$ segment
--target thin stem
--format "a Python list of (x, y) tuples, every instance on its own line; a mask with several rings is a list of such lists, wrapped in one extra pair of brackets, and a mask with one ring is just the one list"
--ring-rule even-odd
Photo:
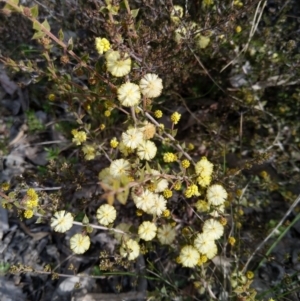
[[(59, 45), (77, 61), (83, 66), (87, 68), (89, 71), (94, 72), (94, 70), (81, 60), (81, 58), (76, 55), (72, 50), (68, 50), (67, 46), (64, 42), (60, 40), (43, 26), (37, 19), (31, 16), (27, 15), (25, 15), (23, 10), (17, 5), (11, 1), (9, 0), (1, 0), (4, 2), (13, 7), (18, 12), (23, 14), (23, 15), (34, 23), (38, 24), (42, 32), (44, 32), (48, 37), (54, 41)], [(99, 78), (105, 83), (109, 85), (111, 89), (116, 89), (115, 85), (114, 85), (107, 80), (99, 74), (97, 73), (98, 78)]]
[(300, 195), (298, 195), (298, 196), (294, 202), (278, 224), (277, 225), (266, 238), (262, 241), (249, 258), (244, 267), (242, 271), (242, 273), (245, 273), (249, 264), (252, 260), (253, 258), (256, 254), (266, 243), (274, 234), (279, 228), (283, 223), (289, 215), (294, 209), (298, 204), (300, 201)]
[[(188, 153), (185, 152), (182, 147), (178, 144), (176, 144), (175, 147), (181, 152), (182, 152), (185, 157), (192, 162), (193, 165), (195, 165), (195, 163)], [(153, 123), (158, 127), (160, 126), (158, 122), (147, 112), (144, 112), (144, 115)], [(171, 135), (168, 133), (164, 132), (165, 135), (171, 140), (175, 142), (177, 142), (175, 138)], [(159, 137), (163, 140), (163, 137), (162, 137), (157, 134), (155, 135)], [(142, 108), (138, 107), (141, 111), (143, 111)]]

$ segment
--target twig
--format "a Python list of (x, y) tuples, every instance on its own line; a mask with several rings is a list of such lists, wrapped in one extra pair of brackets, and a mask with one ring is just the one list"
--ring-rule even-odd
[[(176, 144), (175, 147), (181, 152), (182, 152), (185, 157), (192, 162), (193, 165), (195, 165), (194, 161), (193, 160), (188, 153), (185, 152), (182, 147), (178, 144)], [(160, 126), (158, 122), (147, 112), (144, 112), (145, 116), (158, 127)], [(164, 132), (165, 135), (170, 139), (175, 142), (176, 142), (175, 138), (171, 135), (168, 133)], [(164, 138), (162, 137), (157, 134), (156, 135), (162, 139)], [(143, 111), (142, 108), (138, 107), (141, 111)]]
[(221, 91), (225, 93), (224, 89), (218, 84), (210, 74), (203, 64), (199, 58), (194, 52), (190, 46), (188, 45), (189, 50), (190, 50), (197, 61), (198, 63), (208, 76), (212, 81)]
[[(246, 44), (243, 48), (237, 55), (234, 59), (229, 62), (226, 66), (221, 69), (220, 73), (222, 72), (234, 62), (235, 62), (238, 57), (244, 52), (246, 52), (253, 37), (257, 29), (259, 23), (261, 19), (264, 9), (266, 5), (267, 1), (265, 0), (262, 5), (259, 15), (258, 14), (258, 13), (262, 1), (259, 1), (253, 18), (252, 25), (249, 35), (248, 40)], [(257, 18), (257, 14), (258, 16)]]
[(266, 243), (274, 234), (279, 228), (283, 223), (288, 216), (298, 204), (300, 201), (300, 195), (298, 195), (298, 196), (294, 202), (286, 213), (281, 220), (277, 225), (266, 238), (262, 241), (249, 258), (244, 267), (242, 271), (242, 273), (245, 273), (249, 264), (252, 260), (253, 258), (256, 254)]

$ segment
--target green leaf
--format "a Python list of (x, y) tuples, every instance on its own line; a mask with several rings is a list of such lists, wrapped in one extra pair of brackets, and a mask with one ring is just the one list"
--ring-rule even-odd
[(41, 209), (40, 210), (39, 208), (38, 213), (44, 216), (45, 214), (46, 216), (46, 214), (45, 210)]
[(171, 130), (170, 133), (174, 138), (177, 134), (178, 129), (173, 129), (175, 130)]
[(73, 50), (73, 38), (71, 37), (68, 41), (67, 45), (67, 49), (69, 50)]
[(89, 223), (89, 219), (86, 214), (85, 216), (84, 214), (84, 218), (82, 220), (83, 225), (88, 225)]
[(87, 228), (86, 229), (87, 233), (92, 233), (93, 232), (93, 228), (89, 225), (85, 227)]
[(33, 24), (33, 29), (37, 31), (41, 31), (41, 26), (39, 22), (38, 21), (34, 21)]
[(108, 194), (107, 197), (107, 203), (111, 205), (113, 205), (114, 201), (114, 197), (115, 199), (114, 194)]
[(44, 28), (48, 31), (50, 31), (50, 29), (51, 29), (49, 24), (46, 18), (45, 20), (42, 24)]
[(35, 223), (37, 224), (42, 223), (46, 222), (44, 221), (46, 220), (42, 217), (38, 217), (38, 218)]
[(64, 34), (61, 28), (58, 33), (59, 40), (63, 41), (64, 37)]
[(139, 9), (133, 9), (135, 10), (131, 10), (131, 13), (133, 18), (136, 18), (139, 12)]
[(120, 187), (120, 180), (118, 179), (114, 179), (113, 181), (113, 185), (112, 186), (113, 190), (118, 190)]
[[(22, 8), (18, 9), (19, 8), (14, 8), (14, 7), (7, 3), (7, 5), (6, 3), (2, 10), (5, 11), (5, 10), (8, 11), (15, 11), (19, 12), (17, 11), (22, 11)], [(17, 0), (11, 0), (11, 3), (17, 5), (19, 4), (19, 1)]]
[(168, 294), (167, 293), (167, 291), (164, 285), (161, 289), (161, 293), (164, 295)]
[(113, 15), (118, 15), (118, 12), (120, 7), (118, 6), (109, 5), (106, 7), (109, 12)]
[(129, 193), (129, 189), (126, 189), (122, 192), (117, 194), (116, 197), (119, 202), (124, 205), (126, 204), (128, 197)]
[(82, 55), (81, 58), (82, 61), (87, 63), (89, 59), (89, 55), (90, 54), (86, 53)]
[(46, 34), (41, 31), (38, 31), (40, 32), (36, 32), (33, 36), (32, 39), (40, 39), (44, 37), (45, 35)]
[(38, 18), (38, 5), (36, 5), (30, 8), (30, 9), (32, 17), (36, 18), (37, 16)]
[(150, 174), (151, 174), (151, 168), (148, 162), (147, 161), (145, 165), (147, 173)]

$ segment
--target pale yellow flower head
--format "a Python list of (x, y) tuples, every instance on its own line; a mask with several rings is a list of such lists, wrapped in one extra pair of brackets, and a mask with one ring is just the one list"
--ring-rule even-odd
[(222, 236), (224, 232), (224, 228), (222, 224), (218, 221), (214, 219), (208, 219), (210, 220), (206, 220), (203, 226), (203, 233), (204, 233), (209, 237), (214, 240), (218, 239)]
[(91, 145), (84, 145), (82, 148), (83, 153), (84, 153), (86, 161), (87, 160), (93, 160), (95, 157), (96, 153), (95, 148)]
[(206, 254), (203, 254), (208, 258), (206, 259), (211, 259), (215, 257), (217, 255), (218, 251), (217, 245), (215, 244), (213, 245), (212, 246), (212, 247), (207, 250)]
[(86, 252), (89, 249), (90, 245), (90, 240), (89, 236), (78, 233), (71, 237), (70, 242), (70, 247), (72, 251), (76, 254), (82, 254)]
[(209, 204), (205, 201), (203, 200), (198, 200), (195, 204), (195, 206), (198, 212), (208, 212), (210, 208)]
[(211, 251), (215, 249), (216, 247), (215, 241), (206, 233), (200, 233), (202, 234), (197, 234), (197, 235), (194, 241), (194, 245), (198, 251), (202, 254), (207, 256), (207, 255), (211, 253)]
[(119, 59), (120, 57), (120, 53), (118, 51), (110, 50), (111, 51), (107, 51), (105, 55), (105, 58), (107, 62), (110, 61), (115, 61)]
[(210, 185), (212, 179), (213, 178), (209, 175), (200, 176), (202, 175), (198, 176), (197, 180), (198, 184), (202, 187), (206, 187)]
[(110, 166), (109, 169), (110, 175), (114, 177), (119, 177), (123, 175), (128, 175), (129, 172), (131, 167), (129, 161), (128, 161), (124, 159), (119, 159), (112, 161)]
[(141, 95), (139, 86), (133, 83), (128, 82), (120, 86), (117, 92), (118, 94), (118, 99), (123, 106), (129, 107), (137, 105), (140, 101), (141, 99)]
[(140, 84), (139, 84), (141, 91), (143, 95), (149, 98), (154, 98), (160, 96), (161, 93), (163, 88), (162, 81), (156, 74), (152, 74), (151, 73), (144, 75), (142, 79), (140, 80)]
[(172, 244), (176, 237), (176, 229), (169, 224), (166, 224), (159, 228), (158, 227), (157, 236), (157, 237), (160, 243), (163, 244), (168, 245)]
[(72, 227), (73, 223), (73, 217), (71, 214), (71, 213), (64, 211), (66, 210), (60, 210), (62, 211), (57, 211), (51, 219), (50, 224), (51, 222), (51, 227), (57, 232), (63, 233), (67, 231)]
[(79, 131), (75, 129), (71, 131), (71, 132), (74, 137), (71, 141), (77, 145), (81, 145), (82, 143), (82, 142), (86, 141), (86, 139), (87, 137), (85, 132), (83, 131)]
[(124, 54), (122, 58), (120, 54), (118, 51), (110, 51), (106, 56), (107, 64), (106, 62), (107, 69), (113, 76), (118, 77), (122, 77), (128, 74), (131, 70), (131, 60), (128, 54)]
[(206, 193), (207, 199), (209, 204), (216, 206), (223, 205), (226, 200), (228, 195), (226, 191), (222, 186), (218, 184), (214, 184), (207, 189), (207, 195)]
[(138, 230), (138, 234), (140, 238), (146, 241), (151, 241), (156, 236), (157, 228), (155, 224), (151, 222), (147, 221), (145, 221), (139, 226)]
[(197, 249), (190, 245), (187, 245), (182, 248), (179, 256), (179, 260), (181, 264), (185, 267), (189, 267), (191, 268), (196, 266), (200, 258), (200, 255)]
[(142, 210), (146, 212), (155, 204), (155, 194), (151, 192), (147, 189), (146, 188), (143, 192), (138, 195), (137, 195), (134, 193), (132, 193), (132, 197), (135, 204), (137, 208)]
[(209, 161), (208, 161), (206, 157), (202, 157), (201, 160), (196, 163), (195, 168), (196, 174), (202, 177), (208, 176), (212, 176), (211, 175), (213, 171), (213, 164)]
[(99, 207), (97, 211), (97, 218), (100, 224), (106, 226), (112, 223), (116, 218), (116, 211), (114, 207), (108, 204), (104, 204)]
[(132, 260), (136, 259), (139, 255), (140, 251), (140, 247), (138, 243), (134, 240), (133, 239), (129, 239), (129, 240), (123, 242), (120, 249), (120, 253), (122, 257), (126, 257), (129, 259), (127, 260)]
[(156, 128), (152, 123), (148, 122), (146, 122), (145, 126), (141, 128), (145, 140), (148, 140), (153, 138), (156, 132)]
[(138, 155), (140, 159), (149, 161), (155, 157), (157, 150), (157, 148), (154, 142), (148, 140), (146, 141), (142, 141), (138, 147), (137, 150), (137, 155)]
[(166, 206), (167, 201), (166, 200), (162, 195), (159, 195), (155, 194), (154, 199), (154, 203), (146, 212), (150, 214), (156, 215), (157, 216), (161, 216), (163, 212), (167, 209)]
[(136, 149), (140, 143), (141, 144), (143, 141), (143, 134), (141, 130), (136, 128), (132, 128), (130, 129), (129, 129), (125, 132), (122, 135), (122, 141), (126, 147), (128, 147), (132, 149)]
[(168, 188), (169, 183), (168, 182), (166, 179), (160, 177), (160, 173), (161, 174), (158, 170), (151, 169), (151, 175), (155, 176), (153, 178), (156, 184), (154, 192), (158, 193), (163, 191)]

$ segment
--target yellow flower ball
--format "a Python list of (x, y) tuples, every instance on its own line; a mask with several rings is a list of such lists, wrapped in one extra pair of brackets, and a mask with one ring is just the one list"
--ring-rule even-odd
[(116, 147), (120, 144), (119, 143), (115, 137), (112, 139), (111, 138), (110, 145), (112, 148), (118, 148)]
[(30, 219), (33, 215), (33, 211), (31, 210), (25, 210), (24, 212), (24, 216), (26, 219)]
[(157, 110), (154, 112), (154, 116), (158, 119), (162, 117), (163, 115), (162, 111), (161, 110)]
[(170, 189), (165, 189), (163, 192), (163, 194), (166, 199), (171, 198), (173, 193), (172, 192)]
[(179, 121), (181, 117), (181, 114), (177, 113), (179, 112), (174, 112), (171, 116), (171, 121), (175, 124), (177, 124)]
[(240, 33), (242, 31), (242, 27), (241, 26), (237, 26), (235, 30), (237, 32), (235, 33)]
[(169, 163), (175, 162), (177, 160), (177, 156), (175, 154), (168, 152), (169, 153), (165, 153), (163, 157), (164, 162)]
[(111, 116), (111, 111), (110, 110), (107, 110), (104, 112), (104, 116), (109, 117)]
[(190, 166), (190, 161), (186, 159), (182, 160), (181, 163), (182, 167), (186, 169), (187, 168)]
[(95, 44), (97, 52), (100, 54), (102, 54), (110, 49), (110, 42), (105, 38), (101, 38), (97, 37), (95, 40)]

